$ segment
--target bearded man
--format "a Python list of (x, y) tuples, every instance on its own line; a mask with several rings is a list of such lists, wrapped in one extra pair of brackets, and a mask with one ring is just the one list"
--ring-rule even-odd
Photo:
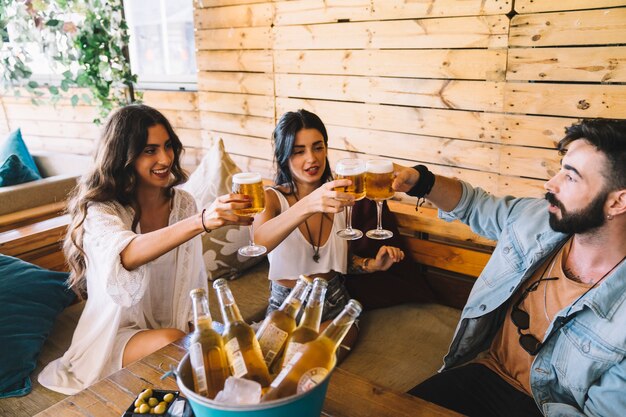
[(583, 121), (568, 128), (558, 147), (563, 156), (560, 171), (545, 184), (545, 199), (504, 197), (498, 198), (459, 180), (433, 175), (423, 164), (412, 168), (397, 167), (393, 189), (429, 200), (439, 208), (439, 216), (449, 221), (458, 219), (469, 225), (474, 232), (498, 242), (492, 256), (473, 287), (440, 372), (412, 389), (409, 393), (470, 416), (626, 416), (626, 180), (626, 121), (594, 119)]

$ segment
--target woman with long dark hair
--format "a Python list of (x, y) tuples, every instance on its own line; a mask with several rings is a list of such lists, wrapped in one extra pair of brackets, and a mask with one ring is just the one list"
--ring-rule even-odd
[[(349, 298), (342, 276), (348, 272), (372, 272), (386, 270), (404, 258), (404, 253), (396, 247), (382, 246), (375, 258), (363, 258), (349, 254), (347, 241), (338, 237), (336, 232), (345, 228), (344, 206), (354, 203), (354, 197), (346, 193), (335, 191), (335, 187), (344, 187), (350, 185), (350, 180), (345, 179), (333, 180), (327, 156), (328, 148), (328, 136), (325, 126), (318, 116), (305, 110), (285, 113), (280, 119), (273, 133), (274, 154), (276, 166), (275, 187), (266, 189), (266, 210), (255, 218), (255, 240), (267, 248), (270, 265), (269, 272), (271, 290), (268, 313), (279, 307), (291, 290), (300, 274), (324, 278), (329, 282), (321, 321), (329, 321), (342, 310)], [(348, 345), (354, 341), (356, 333), (354, 332), (343, 340)]]
[(195, 287), (207, 288), (207, 278), (202, 258), (200, 235), (227, 224), (249, 225), (249, 218), (236, 215), (231, 210), (249, 207), (249, 198), (241, 195), (229, 195), (218, 197), (211, 207), (199, 213), (192, 195), (175, 187), (188, 179), (180, 164), (183, 145), (165, 117), (155, 109), (144, 105), (128, 105), (112, 115), (105, 127), (96, 152), (94, 166), (81, 180), (74, 191), (69, 204), (71, 222), (64, 244), (64, 251), (70, 267), (69, 285), (89, 295), (69, 349), (62, 357), (50, 363), (39, 375), (40, 384), (66, 394), (73, 394), (103, 377), (181, 337), (188, 331), (187, 324), (191, 317), (189, 291)]

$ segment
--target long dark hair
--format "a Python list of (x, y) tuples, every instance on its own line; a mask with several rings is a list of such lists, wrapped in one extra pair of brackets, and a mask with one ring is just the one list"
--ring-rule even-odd
[(613, 191), (622, 189), (626, 189), (626, 120), (606, 119), (585, 119), (567, 128), (565, 137), (558, 143), (558, 149), (562, 154), (566, 153), (567, 147), (570, 143), (576, 140), (581, 139), (585, 140), (594, 146), (606, 156), (609, 162), (609, 166), (604, 171), (604, 176), (607, 181), (607, 191)]
[[(276, 166), (275, 185), (289, 185), (291, 188), (291, 192), (295, 192), (295, 184), (289, 166), (289, 160), (293, 153), (293, 151), (296, 135), (301, 129), (315, 129), (319, 131), (323, 137), (325, 147), (328, 148), (328, 135), (324, 124), (318, 116), (303, 109), (293, 112), (288, 112), (282, 115), (275, 128), (272, 136), (272, 140), (274, 149), (274, 161)], [(321, 178), (322, 183), (333, 180), (328, 158), (326, 158), (325, 165), (326, 165)]]
[(77, 288), (79, 292), (84, 292), (84, 275), (86, 268), (85, 253), (83, 247), (83, 226), (87, 213), (88, 205), (92, 202), (103, 202), (114, 201), (124, 206), (131, 206), (135, 212), (132, 227), (135, 231), (141, 215), (141, 209), (137, 201), (137, 175), (134, 168), (134, 163), (147, 144), (149, 128), (160, 124), (167, 130), (173, 149), (174, 157), (171, 169), (174, 178), (165, 191), (167, 197), (171, 198), (173, 187), (186, 181), (187, 177), (180, 164), (183, 145), (168, 121), (159, 111), (146, 105), (132, 104), (119, 109), (110, 117), (98, 142), (93, 168), (83, 176), (73, 191), (68, 206), (68, 211), (71, 216), (71, 220), (63, 247), (70, 270), (69, 285)]

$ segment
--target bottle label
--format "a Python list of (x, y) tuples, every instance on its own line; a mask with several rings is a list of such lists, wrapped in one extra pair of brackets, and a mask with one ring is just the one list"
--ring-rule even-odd
[(206, 378), (206, 374), (204, 360), (201, 343), (197, 342), (189, 346), (189, 352), (191, 365), (193, 374), (194, 374), (197, 385), (196, 389), (199, 394), (203, 395), (208, 396), (208, 387)]
[(240, 378), (247, 374), (248, 372), (237, 338), (234, 337), (226, 343), (225, 347), (232, 376)]
[(299, 394), (307, 391), (313, 388), (319, 384), (325, 378), (328, 373), (328, 369), (321, 367), (313, 368), (306, 372), (301, 376), (297, 386), (297, 393)]
[(285, 351), (283, 363), (283, 367), (285, 367), (291, 360), (295, 354), (302, 351), (304, 347), (304, 344), (291, 341), (287, 346), (286, 350)]
[(296, 352), (293, 356), (289, 362), (283, 368), (277, 376), (275, 377), (270, 386), (275, 389), (277, 388), (291, 370), (294, 364), (299, 360), (302, 355), (302, 352)]
[(288, 336), (288, 333), (276, 327), (273, 323), (269, 323), (259, 340), (260, 347), (264, 355), (264, 360), (268, 367), (272, 364), (276, 356), (280, 351), (284, 344)]

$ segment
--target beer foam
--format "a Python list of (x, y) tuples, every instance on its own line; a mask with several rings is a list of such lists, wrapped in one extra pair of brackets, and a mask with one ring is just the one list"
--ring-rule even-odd
[(336, 175), (346, 176), (357, 175), (365, 172), (365, 164), (360, 161), (356, 163), (351, 161), (349, 162), (341, 162), (341, 161), (336, 164), (335, 171)]
[(367, 172), (378, 174), (381, 174), (393, 172), (393, 163), (388, 160), (368, 160), (366, 163), (367, 168)]
[(236, 184), (254, 184), (262, 181), (262, 176), (258, 173), (248, 172), (246, 173), (238, 173), (233, 176), (232, 182)]

